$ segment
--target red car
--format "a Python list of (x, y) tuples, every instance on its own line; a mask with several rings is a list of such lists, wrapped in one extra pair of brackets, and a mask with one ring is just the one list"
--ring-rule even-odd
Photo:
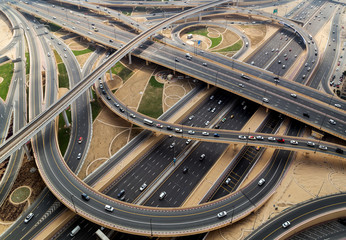
[(81, 142), (82, 144), (83, 139), (81, 136), (78, 140), (79, 145)]
[(255, 140), (257, 139), (253, 136), (249, 136), (249, 139), (251, 140)]
[(279, 138), (278, 137), (277, 142), (282, 143), (286, 142), (285, 141), (283, 138)]

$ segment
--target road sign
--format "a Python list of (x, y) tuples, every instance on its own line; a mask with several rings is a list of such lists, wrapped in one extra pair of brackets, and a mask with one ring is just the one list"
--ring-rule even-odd
[(278, 13), (278, 9), (277, 8), (273, 10), (273, 14), (277, 13), (276, 14)]

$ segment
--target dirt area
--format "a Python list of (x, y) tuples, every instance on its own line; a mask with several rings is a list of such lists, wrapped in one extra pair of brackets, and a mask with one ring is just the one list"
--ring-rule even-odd
[(1, 49), (8, 45), (11, 40), (13, 36), (12, 32), (10, 29), (10, 24), (5, 16), (1, 14), (0, 17), (0, 32), (2, 33), (0, 36), (0, 49)]
[(285, 15), (290, 11), (296, 6), (300, 3), (304, 1), (302, 0), (294, 0), (296, 1), (291, 1), (286, 3), (279, 6), (273, 6), (265, 8), (262, 8), (261, 10), (268, 13), (273, 13), (274, 8), (275, 9), (278, 9), (278, 16), (282, 16), (281, 17)]
[[(32, 160), (28, 161), (25, 156), (23, 162), (19, 172), (18, 176), (26, 176), (24, 177), (18, 177), (15, 182), (10, 192), (9, 197), (13, 191), (19, 187), (24, 186), (31, 188), (31, 194), (29, 198), (24, 203), (18, 204), (13, 204), (9, 201), (8, 197), (0, 208), (0, 233), (2, 228), (4, 229), (9, 226), (6, 224), (13, 221), (15, 221), (22, 213), (37, 197), (41, 192), (44, 189), (45, 185), (40, 175), (36, 166), (35, 161)], [(1, 223), (5, 223), (4, 225)]]

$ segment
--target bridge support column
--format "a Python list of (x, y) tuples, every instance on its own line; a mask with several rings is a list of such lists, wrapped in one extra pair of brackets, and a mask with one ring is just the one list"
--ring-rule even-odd
[(237, 145), (239, 144), (233, 144), (233, 150), (236, 150), (237, 149)]
[(198, 21), (201, 21), (202, 19), (201, 13), (199, 13), (198, 17)]
[(270, 109), (266, 107), (265, 110), (266, 108), (266, 114), (269, 110)]
[(29, 150), (28, 146), (25, 144), (24, 147), (25, 154), (27, 155), (27, 159), (30, 160), (32, 159), (32, 157)]
[(65, 110), (62, 112), (65, 123), (65, 127), (68, 128), (70, 127), (70, 122), (69, 124), (68, 118), (66, 112), (66, 110)]
[(128, 53), (129, 64), (133, 64), (132, 63), (131, 53)]
[(149, 65), (149, 61), (147, 59), (146, 61), (146, 65), (148, 66)]
[(92, 89), (92, 87), (89, 88), (90, 102), (93, 102), (94, 100)]
[(110, 80), (113, 80), (111, 68), (110, 70), (109, 68)]

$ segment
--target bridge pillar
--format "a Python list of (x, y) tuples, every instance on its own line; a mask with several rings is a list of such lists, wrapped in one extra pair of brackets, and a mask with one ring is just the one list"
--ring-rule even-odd
[(68, 128), (70, 127), (70, 122), (69, 124), (68, 118), (66, 112), (66, 110), (65, 110), (62, 112), (65, 123), (65, 127)]
[(110, 80), (113, 80), (111, 68), (110, 70), (109, 68)]
[(199, 13), (198, 17), (198, 21), (201, 21), (202, 19), (201, 13)]
[(236, 150), (237, 149), (237, 145), (239, 144), (233, 144), (233, 150)]
[(32, 159), (32, 157), (29, 150), (27, 145), (25, 143), (24, 148), (25, 154), (27, 155), (27, 159), (30, 160)]
[(94, 100), (92, 89), (92, 87), (89, 88), (90, 102), (93, 102)]
[(132, 63), (131, 53), (128, 53), (129, 64), (133, 64)]
[(149, 65), (149, 61), (147, 59), (146, 61), (146, 65), (148, 66)]
[(266, 107), (265, 110), (266, 108), (266, 114), (269, 110), (270, 109)]

